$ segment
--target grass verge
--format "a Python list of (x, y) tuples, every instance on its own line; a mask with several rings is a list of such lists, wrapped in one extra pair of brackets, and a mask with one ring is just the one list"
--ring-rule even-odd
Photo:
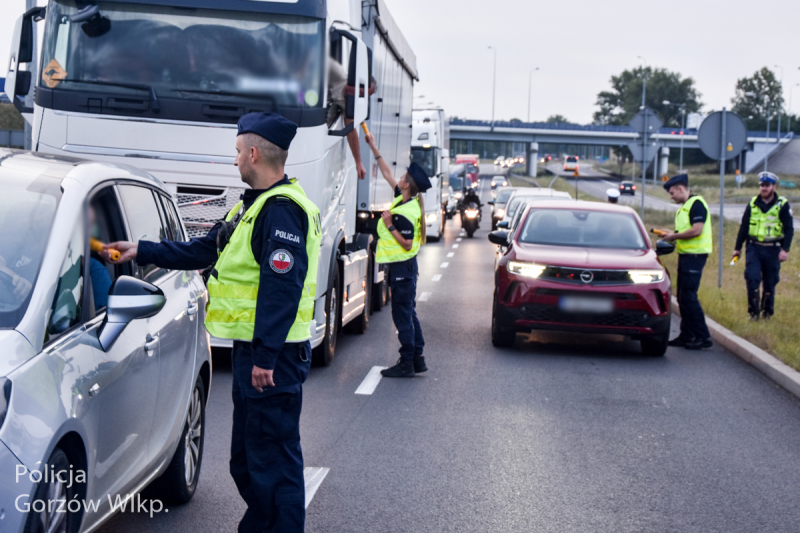
[(0, 104), (0, 130), (24, 130), (24, 120), (22, 116), (12, 104)]

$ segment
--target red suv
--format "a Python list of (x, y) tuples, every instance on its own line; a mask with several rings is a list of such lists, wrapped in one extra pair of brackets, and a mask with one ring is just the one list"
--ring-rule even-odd
[(517, 332), (536, 330), (558, 330), (585, 333), (608, 333), (625, 335), (641, 340), (642, 351), (647, 355), (661, 356), (666, 352), (670, 325), (670, 276), (657, 256), (674, 251), (674, 245), (661, 241), (653, 249), (644, 226), (635, 211), (625, 206), (597, 202), (551, 201), (530, 204), (511, 235), (501, 230), (490, 233), (489, 241), (507, 248), (496, 268), (491, 340), (495, 346), (513, 346)]

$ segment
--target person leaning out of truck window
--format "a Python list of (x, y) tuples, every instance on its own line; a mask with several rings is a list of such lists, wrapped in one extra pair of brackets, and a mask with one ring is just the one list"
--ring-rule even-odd
[[(346, 96), (355, 94), (355, 88), (347, 84), (347, 72), (341, 63), (334, 58), (328, 58), (329, 88), (329, 108), (327, 122), (329, 129), (346, 107)], [(353, 128), (347, 135), (347, 141), (356, 164), (358, 179), (364, 179), (367, 173), (362, 160), (357, 128)], [(375, 94), (377, 87), (375, 78), (371, 76), (368, 95)], [(344, 117), (345, 126), (352, 124), (354, 119)]]
[(376, 262), (389, 264), (389, 282), (392, 292), (392, 315), (401, 344), (400, 357), (395, 366), (380, 371), (386, 377), (411, 377), (428, 369), (423, 356), (424, 340), (420, 323), (415, 310), (415, 298), (418, 269), (416, 257), (421, 245), (425, 241), (424, 200), (422, 194), (432, 186), (423, 168), (413, 161), (403, 176), (396, 181), (388, 163), (383, 159), (371, 134), (366, 134), (365, 140), (372, 151), (382, 174), (394, 191), (395, 198), (389, 210), (383, 212), (377, 227), (379, 237), (376, 254)]

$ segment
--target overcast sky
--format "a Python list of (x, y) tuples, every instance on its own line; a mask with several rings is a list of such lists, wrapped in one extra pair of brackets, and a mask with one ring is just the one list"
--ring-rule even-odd
[[(800, 82), (800, 33), (796, 29), (800, 14), (800, 0), (562, 0), (555, 2), (524, 0), (386, 0), (394, 17), (415, 52), (421, 81), (414, 88), (418, 103), (433, 102), (444, 107), (448, 115), (479, 119), (491, 119), (493, 54), (488, 45), (497, 48), (497, 90), (495, 115), (497, 119), (527, 118), (528, 74), (535, 66), (541, 69), (533, 74), (531, 118), (538, 121), (559, 113), (578, 124), (591, 122), (597, 92), (609, 88), (609, 76), (643, 63), (637, 56), (643, 56), (651, 67), (663, 67), (694, 78), (707, 109), (729, 106), (737, 78), (749, 75), (764, 66), (783, 65), (785, 96), (788, 105), (790, 87)], [(25, 0), (0, 0), (0, 54), (3, 64), (0, 76), (4, 76), (14, 21), (24, 10)], [(796, 101), (795, 109), (800, 108), (800, 89)]]

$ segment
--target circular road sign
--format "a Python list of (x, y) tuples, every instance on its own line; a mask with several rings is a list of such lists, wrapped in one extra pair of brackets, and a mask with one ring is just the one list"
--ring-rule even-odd
[(714, 112), (705, 118), (698, 130), (698, 142), (703, 153), (714, 160), (728, 160), (738, 156), (745, 146), (747, 141), (748, 131), (743, 119), (734, 112), (725, 112), (725, 148), (722, 147), (722, 126), (723, 112)]

